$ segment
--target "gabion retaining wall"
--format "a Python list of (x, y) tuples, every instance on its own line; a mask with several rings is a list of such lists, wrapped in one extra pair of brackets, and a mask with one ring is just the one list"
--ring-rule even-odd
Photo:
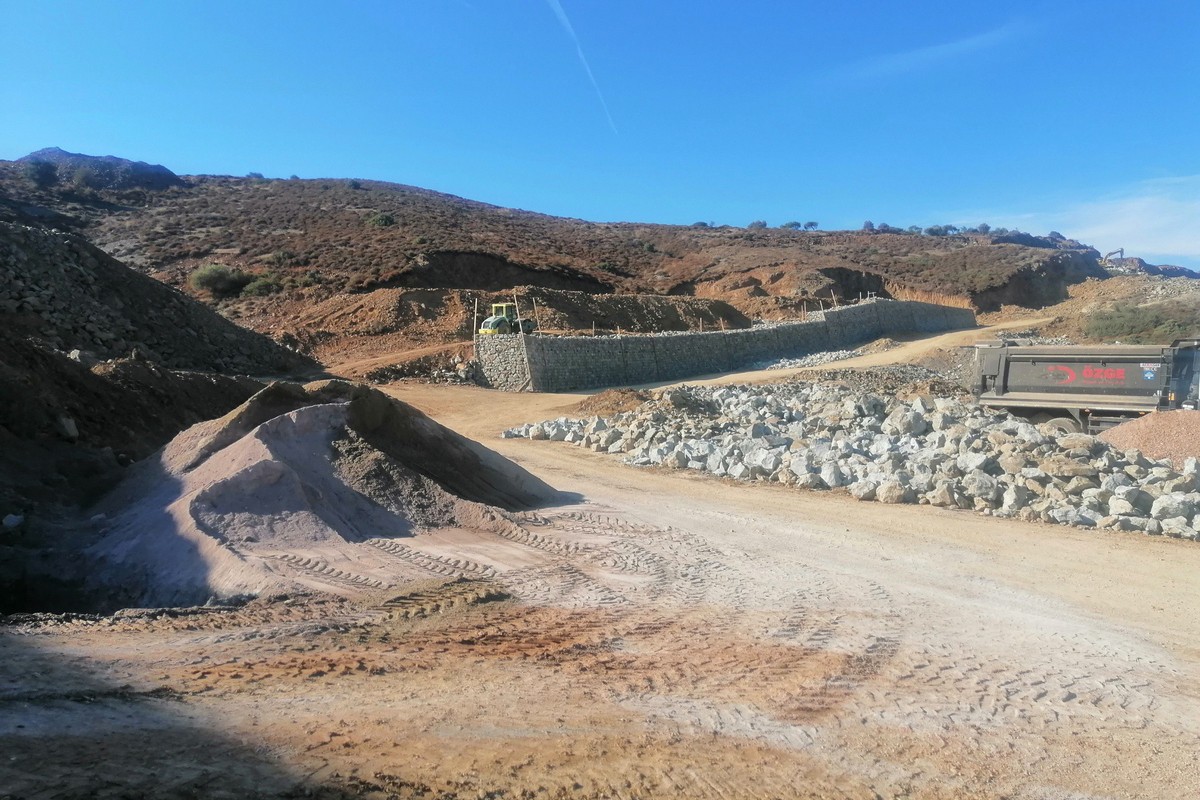
[(812, 315), (806, 321), (739, 330), (594, 337), (571, 337), (503, 335), (480, 336), (476, 341), (476, 353), (486, 385), (508, 391), (563, 391), (610, 386), (622, 386), (672, 380), (735, 370), (763, 361), (837, 349), (890, 334), (945, 331), (975, 326), (974, 311), (911, 301), (873, 300)]

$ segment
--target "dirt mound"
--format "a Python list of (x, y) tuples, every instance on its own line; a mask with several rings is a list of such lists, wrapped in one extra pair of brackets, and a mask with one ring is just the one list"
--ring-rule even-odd
[(44, 505), (69, 506), (85, 501), (119, 474), (118, 461), (144, 458), (190, 424), (225, 413), (258, 391), (262, 385), (252, 379), (168, 370), (150, 363), (126, 359), (90, 366), (0, 329), (0, 477), (0, 516), (15, 513), (28, 516)]
[(286, 374), (316, 366), (263, 336), (236, 326), (200, 303), (130, 269), (79, 237), (55, 231), (0, 221), (0, 323), (11, 332), (37, 337), (62, 352), (79, 349), (107, 358), (126, 356), (135, 350), (147, 358), (171, 368), (259, 374)]
[(367, 539), (393, 539), (427, 528), (479, 524), (497, 517), (493, 505), (513, 510), (539, 504), (553, 495), (551, 487), (500, 456), (444, 428), (411, 407), (368, 388), (339, 382), (303, 386), (273, 383), (223, 418), (196, 425), (176, 437), (155, 457), (134, 466), (126, 480), (97, 507), (106, 517), (107, 534), (90, 549), (89, 590), (112, 604), (173, 605), (203, 602), (208, 598), (293, 589), (305, 581), (280, 572), (271, 565), (305, 563), (319, 550), (324, 563), (363, 561), (353, 548)]
[[(152, 363), (124, 360), (87, 365), (0, 328), (0, 518), (20, 519), (16, 527), (0, 529), (0, 611), (27, 608), (68, 608), (74, 564), (60, 565), (57, 560), (78, 550), (89, 537), (80, 512), (123, 478), (126, 463), (148, 456), (188, 425), (220, 415), (239, 405), (263, 386), (252, 379), (168, 370)], [(30, 573), (38, 576), (27, 581), (22, 577)]]
[(1189, 457), (1200, 457), (1200, 411), (1190, 410), (1176, 410), (1163, 412), (1154, 412), (1110, 429), (1099, 436), (1101, 440), (1123, 450), (1136, 449), (1151, 459), (1170, 459), (1177, 469), (1182, 468), (1184, 460)]
[(581, 415), (596, 416), (606, 416), (634, 410), (652, 398), (652, 394), (648, 391), (629, 389), (610, 389), (598, 393), (587, 398), (574, 406), (571, 410)]
[(640, 333), (748, 328), (752, 321), (724, 299), (639, 294), (635, 295), (608, 295), (571, 291), (550, 291), (542, 289), (529, 289), (518, 292), (522, 302), (535, 303), (538, 326), (544, 330), (568, 332), (581, 331), (613, 332), (617, 330)]

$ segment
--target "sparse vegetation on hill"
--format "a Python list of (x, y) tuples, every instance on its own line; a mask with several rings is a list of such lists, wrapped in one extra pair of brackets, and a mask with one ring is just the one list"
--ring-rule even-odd
[(74, 189), (111, 190), (145, 189), (160, 190), (173, 186), (181, 185), (182, 181), (166, 167), (109, 156), (99, 157), (67, 152), (55, 147), (37, 151), (18, 160), (27, 167), (27, 173), (40, 188), (46, 188), (60, 182), (69, 183)]
[[(688, 226), (587, 222), (498, 207), (414, 187), (367, 180), (200, 176), (171, 177), (163, 183), (116, 180), (64, 181), (64, 169), (94, 169), (106, 175), (161, 175), (158, 168), (119, 159), (101, 159), (41, 150), (22, 163), (0, 162), (0, 219), (25, 224), (40, 221), (77, 231), (129, 265), (221, 307), (222, 313), (240, 324), (282, 339), (315, 340), (295, 325), (314, 306), (354, 306), (354, 296), (389, 289), (415, 297), (426, 289), (502, 293), (522, 286), (595, 295), (635, 294), (722, 301), (747, 318), (778, 319), (871, 295), (921, 299), (988, 310), (1008, 305), (1042, 306), (1066, 299), (1068, 286), (1089, 278), (1107, 278), (1095, 250), (1060, 236), (1037, 237), (981, 224), (972, 228), (947, 225), (901, 229), (885, 223), (864, 223), (862, 231), (817, 231), (817, 221), (792, 221), (773, 228), (760, 219), (743, 228), (701, 222)], [(412, 341), (430, 342), (428, 326), (412, 329)], [(324, 328), (324, 346), (335, 348), (340, 332)]]
[(1118, 341), (1131, 344), (1162, 344), (1181, 338), (1200, 337), (1200, 307), (1193, 301), (1176, 300), (1152, 305), (1138, 305), (1131, 303), (1114, 304), (1089, 316), (1084, 325), (1084, 331), (1088, 336), (1101, 341)]
[[(777, 298), (785, 309), (811, 286), (828, 296), (855, 297), (859, 287), (827, 280), (829, 268), (875, 276), (875, 292), (888, 292), (890, 287), (968, 297), (1001, 287), (1018, 271), (1045, 266), (1056, 255), (1069, 254), (1076, 272), (1087, 272), (1096, 252), (1030, 236), (1008, 248), (981, 227), (965, 234), (953, 226), (934, 226), (937, 236), (914, 236), (882, 223), (862, 232), (817, 233), (817, 222), (788, 222), (775, 229), (758, 219), (747, 228), (591, 223), (502, 208), (412, 187), (369, 181), (240, 178), (199, 176), (118, 209), (99, 202), (85, 202), (41, 188), (32, 199), (88, 222), (90, 236), (106, 249), (133, 264), (181, 287), (197, 264), (215, 260), (248, 272), (265, 263), (283, 273), (316, 270), (325, 276), (320, 293), (409, 285), (461, 287), (424, 267), (436, 253), (453, 252), (500, 259), (517, 269), (507, 285), (546, 285), (547, 273), (571, 274), (603, 291), (704, 295), (706, 288), (734, 276), (757, 289), (748, 296), (728, 298), (753, 314), (763, 311), (761, 296)], [(0, 168), (0, 187), (15, 194), (31, 192), (29, 181), (14, 181)]]

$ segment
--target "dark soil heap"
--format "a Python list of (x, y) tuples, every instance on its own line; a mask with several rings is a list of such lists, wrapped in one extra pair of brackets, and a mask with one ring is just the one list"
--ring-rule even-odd
[(79, 349), (103, 358), (125, 357), (136, 351), (146, 358), (172, 368), (259, 374), (284, 374), (316, 365), (259, 334), (240, 328), (201, 304), (175, 290), (130, 269), (76, 235), (0, 221), (0, 322), (7, 331), (37, 338), (62, 352)]

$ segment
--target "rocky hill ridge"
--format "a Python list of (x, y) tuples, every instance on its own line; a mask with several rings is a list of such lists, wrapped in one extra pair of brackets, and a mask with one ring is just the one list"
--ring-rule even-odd
[(175, 173), (163, 166), (111, 156), (93, 156), (68, 152), (57, 147), (49, 147), (29, 154), (17, 160), (27, 166), (27, 174), (37, 182), (47, 185), (69, 183), (80, 188), (120, 190), (137, 189), (161, 190), (174, 186), (180, 186), (184, 183)]

